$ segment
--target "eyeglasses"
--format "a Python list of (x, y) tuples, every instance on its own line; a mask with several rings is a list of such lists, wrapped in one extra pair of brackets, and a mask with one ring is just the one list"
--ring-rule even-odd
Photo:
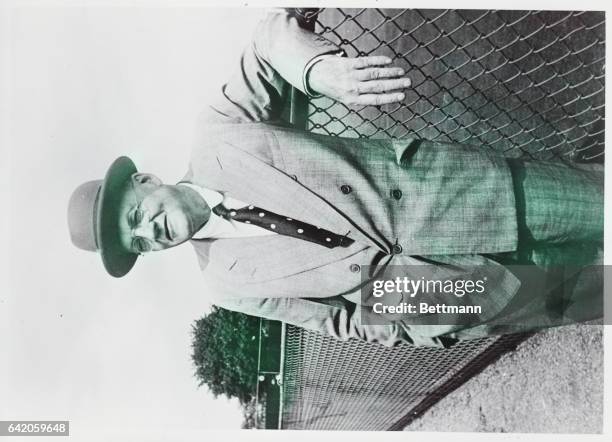
[[(142, 222), (145, 216), (145, 211), (141, 209), (142, 201), (138, 201), (138, 193), (134, 185), (134, 181), (130, 179), (133, 193), (136, 197), (137, 205), (128, 215), (128, 224), (132, 231)], [(149, 240), (140, 236), (133, 236), (131, 244), (131, 248), (137, 253), (142, 256), (143, 254), (151, 252), (153, 249), (153, 243)]]
[(136, 251), (140, 255), (151, 252), (153, 249), (153, 245), (151, 241), (143, 237), (139, 236), (135, 236), (132, 240), (132, 249)]

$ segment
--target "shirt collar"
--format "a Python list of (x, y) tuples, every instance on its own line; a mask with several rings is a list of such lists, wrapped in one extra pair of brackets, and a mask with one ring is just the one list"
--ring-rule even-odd
[(223, 195), (219, 192), (195, 185), (191, 183), (183, 182), (179, 182), (178, 184), (189, 188), (195, 191), (207, 204), (211, 209), (221, 203), (224, 199)]

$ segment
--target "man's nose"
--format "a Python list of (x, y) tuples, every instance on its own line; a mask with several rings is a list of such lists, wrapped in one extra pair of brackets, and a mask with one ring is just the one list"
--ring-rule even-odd
[(157, 239), (157, 233), (160, 229), (157, 223), (157, 219), (159, 215), (152, 217), (147, 213), (145, 213), (139, 225), (135, 228), (133, 232), (134, 236), (138, 236), (144, 238), (154, 241)]
[(155, 238), (155, 228), (154, 224), (151, 220), (147, 219), (142, 221), (133, 231), (134, 236), (136, 236), (152, 240), (156, 239)]

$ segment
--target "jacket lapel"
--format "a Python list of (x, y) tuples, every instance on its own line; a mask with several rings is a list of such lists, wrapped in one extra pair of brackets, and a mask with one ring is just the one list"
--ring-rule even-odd
[(361, 252), (366, 246), (346, 248), (338, 247), (331, 249), (312, 243), (293, 238), (280, 235), (268, 235), (251, 237), (214, 239), (190, 240), (198, 256), (203, 273), (210, 275), (216, 280), (224, 281), (231, 286), (241, 283), (254, 283), (283, 278), (301, 273), (341, 260), (350, 255)]
[(228, 193), (232, 197), (279, 214), (330, 230), (341, 235), (348, 234), (351, 238), (366, 244), (384, 249), (385, 245), (376, 242), (357, 227), (325, 200), (287, 174), (248, 152), (246, 152), (227, 142), (222, 142), (222, 149), (206, 149), (206, 154), (192, 160), (191, 169), (185, 179), (201, 186)]

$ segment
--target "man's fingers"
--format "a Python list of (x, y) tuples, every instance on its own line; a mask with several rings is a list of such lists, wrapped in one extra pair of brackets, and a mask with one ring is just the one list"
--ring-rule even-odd
[(392, 61), (390, 57), (384, 56), (369, 56), (363, 57), (355, 58), (353, 64), (353, 68), (360, 69), (372, 66), (380, 66), (390, 64)]
[(355, 99), (355, 104), (360, 105), (381, 105), (394, 103), (401, 102), (406, 96), (402, 93), (390, 93), (388, 94), (368, 94), (360, 95)]
[(402, 76), (405, 73), (403, 69), (398, 67), (394, 67), (390, 68), (370, 68), (362, 69), (354, 71), (354, 77), (359, 80), (363, 81), (379, 79), (384, 78), (390, 78)]
[(410, 87), (411, 83), (410, 79), (406, 78), (401, 78), (397, 79), (378, 80), (362, 82), (358, 84), (358, 90), (357, 88), (359, 94), (372, 93), (380, 93), (387, 92)]
[(384, 67), (392, 62), (392, 58), (385, 56), (367, 56), (352, 59), (352, 67), (353, 71), (351, 77), (358, 82), (353, 82), (353, 87), (351, 91), (352, 98), (345, 102), (358, 105), (381, 105), (400, 102), (404, 100), (405, 96), (403, 93), (397, 91), (404, 88), (410, 87), (411, 83), (410, 79), (406, 78), (401, 78), (405, 73), (404, 69), (397, 67)]

